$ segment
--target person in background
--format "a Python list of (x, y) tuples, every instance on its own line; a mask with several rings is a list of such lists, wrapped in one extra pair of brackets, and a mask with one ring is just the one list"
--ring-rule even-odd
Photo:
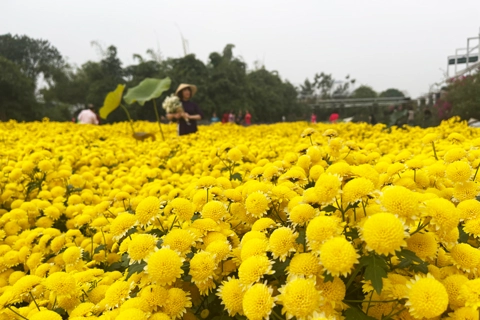
[(339, 114), (336, 112), (334, 112), (330, 115), (329, 120), (332, 123), (336, 123), (339, 118)]
[(244, 119), (244, 121), (246, 126), (250, 126), (251, 124), (251, 115), (247, 109)]
[(282, 122), (286, 122), (286, 118), (285, 115), (282, 115)]
[(369, 122), (371, 125), (375, 125), (377, 122), (375, 118), (374, 114), (370, 114), (369, 117)]
[(231, 123), (235, 123), (235, 115), (233, 111), (234, 110), (231, 110), (228, 116), (228, 122)]
[(409, 126), (413, 126), (414, 124), (415, 117), (415, 113), (413, 109), (414, 108), (410, 106), (408, 109), (407, 114), (408, 114), (407, 119), (407, 123)]
[(311, 123), (316, 123), (317, 121), (317, 117), (315, 113), (312, 113), (311, 116)]
[[(180, 84), (175, 93), (181, 101), (183, 109), (183, 111), (175, 114), (167, 114), (167, 118), (172, 121), (178, 121), (178, 133), (180, 136), (198, 132), (197, 121), (203, 119), (203, 114), (199, 106), (195, 103), (189, 100), (194, 96), (197, 91), (197, 87), (195, 85), (187, 84)], [(187, 123), (186, 118), (188, 121)]]
[(222, 117), (221, 123), (222, 122), (224, 124), (228, 122), (229, 118), (229, 114), (226, 112), (225, 112)]
[(94, 108), (93, 104), (88, 104), (86, 109), (82, 110), (79, 114), (77, 118), (77, 122), (81, 124), (89, 124), (98, 125), (99, 123), (96, 113), (94, 112)]
[(211, 119), (211, 123), (215, 123), (220, 121), (220, 120), (217, 115), (216, 112), (213, 112)]
[(241, 109), (235, 119), (235, 123), (238, 125), (241, 125), (243, 120), (243, 117)]

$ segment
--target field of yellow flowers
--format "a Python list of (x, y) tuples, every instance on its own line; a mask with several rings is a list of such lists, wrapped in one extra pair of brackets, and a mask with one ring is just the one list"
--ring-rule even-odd
[[(247, 127), (219, 124), (201, 128), (197, 134), (177, 138), (174, 125), (163, 125), (166, 139), (138, 141), (132, 138), (128, 124), (96, 126), (46, 121), (33, 123), (0, 122), (0, 319), (56, 320), (105, 319), (131, 320), (192, 319), (478, 319), (480, 303), (480, 203), (476, 197), (479, 192), (480, 132), (453, 118), (434, 128), (372, 126), (352, 123), (328, 124), (287, 123)], [(138, 122), (134, 125), (139, 131), (158, 132), (157, 123)]]

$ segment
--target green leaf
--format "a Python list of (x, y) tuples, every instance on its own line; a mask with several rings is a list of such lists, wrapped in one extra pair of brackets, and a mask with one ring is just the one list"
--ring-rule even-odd
[(459, 232), (459, 240), (458, 238), (459, 243), (467, 243), (469, 239), (469, 235), (464, 231), (464, 226), (463, 224), (459, 224), (458, 228)]
[(428, 273), (428, 263), (419, 258), (415, 253), (411, 251), (406, 249), (402, 249), (401, 251), (396, 252), (397, 257), (400, 259), (400, 263), (395, 267), (404, 269), (407, 268), (412, 271), (426, 273), (424, 274)]
[(351, 238), (352, 241), (359, 238), (359, 233), (357, 228), (353, 228), (349, 230), (350, 231), (345, 232), (345, 236)]
[(134, 88), (129, 89), (123, 99), (129, 104), (136, 102), (143, 106), (145, 102), (149, 101), (156, 98), (160, 97), (162, 93), (170, 88), (171, 82), (171, 78), (167, 77), (163, 79), (147, 78)]
[(345, 311), (345, 319), (348, 320), (374, 320), (376, 319), (372, 317), (367, 315), (361, 310), (355, 307), (351, 307)]
[(366, 264), (365, 275), (364, 275), (366, 280), (370, 280), (375, 290), (380, 295), (383, 287), (383, 283), (382, 278), (387, 278), (387, 273), (388, 267), (384, 258), (374, 254), (370, 254), (372, 255), (367, 256), (364, 260)]
[(272, 269), (275, 271), (275, 275), (276, 277), (280, 277), (285, 275), (285, 270), (289, 265), (291, 260), (289, 259), (287, 259), (283, 262), (279, 260), (275, 260), (275, 262)]
[(306, 234), (305, 229), (303, 229), (299, 231), (299, 235), (296, 240), (296, 243), (301, 244), (303, 245), (305, 242)]
[(324, 207), (320, 210), (326, 212), (328, 213), (329, 212), (334, 212), (338, 209), (332, 205), (328, 205)]
[(156, 247), (160, 249), (163, 243), (163, 239), (161, 239), (157, 241)]
[(127, 281), (134, 273), (138, 273), (142, 272), (147, 264), (146, 262), (142, 261), (141, 263), (137, 263), (133, 264), (128, 267), (128, 274), (126, 278)]
[(324, 283), (328, 282), (332, 282), (334, 279), (334, 278), (331, 274), (326, 271), (325, 271), (323, 275), (324, 277)]
[(95, 254), (99, 253), (101, 250), (105, 250), (106, 248), (107, 247), (103, 244), (99, 245), (99, 246), (95, 248), (94, 253)]
[(235, 173), (236, 174), (232, 174), (230, 177), (230, 180), (237, 180), (241, 182), (242, 181), (242, 177), (240, 173)]
[(113, 91), (109, 92), (105, 98), (103, 105), (99, 110), (100, 117), (104, 119), (106, 119), (110, 113), (116, 109), (120, 104), (125, 85), (119, 84), (118, 84), (116, 89)]
[(121, 266), (127, 268), (129, 266), (130, 260), (127, 253), (125, 253), (122, 255)]
[(161, 237), (165, 234), (162, 230), (158, 229), (153, 229), (149, 231), (148, 230), (147, 234), (151, 234), (156, 236), (160, 238)]

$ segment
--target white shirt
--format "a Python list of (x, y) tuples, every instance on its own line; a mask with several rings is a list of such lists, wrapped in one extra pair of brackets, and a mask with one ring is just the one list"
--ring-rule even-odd
[(97, 125), (99, 124), (95, 113), (92, 110), (88, 109), (84, 109), (86, 110), (82, 110), (78, 116), (78, 123), (83, 124), (93, 124)]

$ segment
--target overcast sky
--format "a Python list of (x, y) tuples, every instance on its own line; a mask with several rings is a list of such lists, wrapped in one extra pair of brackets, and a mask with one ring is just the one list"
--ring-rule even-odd
[(364, 1), (356, 0), (340, 1), (222, 0), (182, 0), (172, 1), (150, 0), (122, 1), (104, 0), (0, 0), (0, 33), (24, 34), (30, 37), (47, 39), (73, 64), (80, 65), (88, 60), (99, 60), (99, 53), (89, 44), (93, 39), (107, 46), (113, 43), (118, 49), (119, 56), (125, 65), (133, 64), (132, 54), (139, 53), (143, 55), (148, 48), (160, 49), (164, 57), (182, 57), (183, 51), (180, 30), (189, 43), (189, 51), (205, 62), (212, 51), (221, 52), (227, 43), (235, 44), (234, 55), (241, 56), (251, 69), (257, 60), (262, 62), (268, 70), (277, 70), (281, 77), (298, 85), (318, 72), (330, 73), (338, 80), (349, 74), (360, 84), (369, 85), (379, 92), (392, 86), (406, 92), (413, 98), (427, 92), (430, 85), (441, 80), (447, 67), (447, 56), (455, 53), (455, 49), (466, 47), (467, 37), (478, 36), (480, 25), (480, 0), (444, 1), (440, 0), (388, 1)]

